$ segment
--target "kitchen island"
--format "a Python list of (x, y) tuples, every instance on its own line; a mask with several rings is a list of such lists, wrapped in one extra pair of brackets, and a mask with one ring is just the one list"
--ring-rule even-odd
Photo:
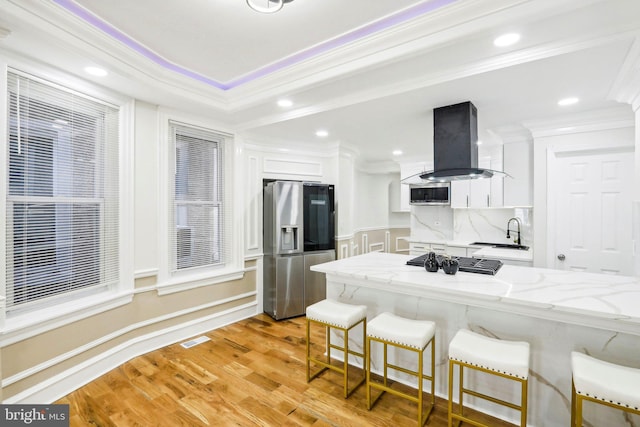
[[(569, 426), (571, 379), (570, 352), (576, 350), (616, 363), (640, 368), (640, 278), (616, 276), (504, 265), (495, 276), (461, 272), (453, 276), (427, 272), (422, 268), (405, 265), (411, 256), (381, 253), (371, 253), (311, 267), (316, 271), (325, 273), (327, 278), (327, 297), (344, 302), (368, 305), (368, 319), (382, 312), (389, 311), (408, 318), (433, 320), (437, 323), (436, 344), (436, 393), (446, 398), (447, 382), (447, 350), (449, 342), (460, 327), (490, 336), (510, 340), (525, 340), (531, 343), (531, 372), (529, 390), (529, 426)], [(592, 425), (640, 425), (640, 417), (631, 417), (631, 424), (617, 411), (588, 404), (585, 408), (585, 419)], [(469, 375), (472, 380), (505, 399), (514, 399), (518, 391), (498, 379)], [(470, 399), (470, 403), (489, 413), (511, 421), (515, 421), (515, 413), (487, 402)], [(411, 363), (408, 359), (400, 363)], [(407, 380), (400, 375), (399, 380)]]

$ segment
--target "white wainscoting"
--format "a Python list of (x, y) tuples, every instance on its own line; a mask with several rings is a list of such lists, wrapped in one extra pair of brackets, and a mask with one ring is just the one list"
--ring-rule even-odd
[(373, 243), (369, 245), (368, 252), (384, 252), (385, 250), (385, 246), (384, 242), (376, 242), (378, 243)]
[(340, 248), (340, 258), (345, 258), (349, 257), (349, 245), (347, 244), (342, 244)]
[[(408, 243), (409, 236), (404, 236), (406, 237), (397, 237), (395, 240), (395, 252), (400, 253), (406, 253), (408, 254), (410, 250), (409, 241)], [(406, 246), (405, 247), (401, 247), (401, 242), (404, 242)]]
[(262, 214), (260, 201), (262, 193), (262, 189), (260, 186), (260, 182), (258, 166), (258, 158), (255, 156), (249, 156), (247, 161), (248, 173), (248, 178), (245, 182), (249, 196), (250, 195), (251, 199), (247, 201), (248, 205), (248, 217), (246, 220), (247, 245), (246, 250), (259, 250), (260, 226), (259, 228), (260, 219)]
[[(258, 308), (255, 301), (231, 309), (187, 322), (131, 339), (42, 382), (35, 385), (3, 401), (4, 404), (42, 404), (54, 402), (133, 358), (149, 352), (187, 339), (244, 319), (256, 315)], [(10, 385), (89, 350), (134, 330), (187, 314), (187, 310), (127, 326), (122, 329), (48, 361), (1, 380), (2, 389)], [(194, 307), (188, 311), (192, 312), (255, 295), (255, 291), (207, 304), (206, 306)]]

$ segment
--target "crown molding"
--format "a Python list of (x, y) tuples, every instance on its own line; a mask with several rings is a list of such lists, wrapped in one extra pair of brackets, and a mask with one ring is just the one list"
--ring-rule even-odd
[(632, 40), (637, 35), (638, 31), (628, 31), (618, 32), (612, 28), (600, 28), (597, 34), (585, 35), (539, 45), (470, 63), (466, 63), (424, 74), (418, 77), (401, 81), (393, 81), (386, 84), (376, 84), (367, 89), (346, 93), (342, 96), (298, 109), (294, 109), (285, 113), (263, 116), (257, 119), (238, 124), (240, 129), (247, 129), (259, 127), (329, 111), (403, 93), (407, 93), (415, 90), (509, 67), (592, 48), (623, 41)]
[(356, 161), (355, 167), (356, 171), (372, 175), (379, 174), (400, 173), (400, 165), (393, 161), (389, 161), (367, 162), (359, 160), (360, 161)]
[[(82, 77), (80, 71), (70, 69), (61, 61), (81, 59), (85, 62), (92, 62), (108, 69), (110, 73), (137, 82), (130, 87), (132, 93), (140, 92), (140, 87), (145, 86), (150, 90), (146, 93), (155, 93), (160, 97), (158, 89), (162, 90), (164, 95), (175, 96), (217, 109), (226, 110), (229, 102), (227, 94), (201, 82), (181, 76), (155, 63), (64, 9), (49, 1), (25, 0), (4, 0), (2, 10), (11, 20), (22, 24), (27, 30), (20, 32), (23, 37), (41, 38), (46, 35), (48, 45), (61, 48), (49, 56), (46, 61)], [(49, 54), (44, 51), (39, 53), (38, 59)], [(12, 51), (17, 49), (9, 47)]]
[(634, 111), (640, 110), (640, 35), (637, 35), (627, 55), (614, 84), (609, 94), (609, 99), (614, 99), (619, 102), (627, 103), (632, 105)]
[[(580, 5), (596, 3), (596, 0), (565, 0), (560, 7), (554, 0), (493, 0), (489, 2), (478, 0), (457, 1), (408, 21), (336, 48), (225, 92), (221, 90), (166, 69), (50, 1), (26, 0), (3, 0), (3, 9), (39, 31), (52, 36), (50, 42), (59, 45), (79, 58), (88, 58), (99, 64), (104, 64), (126, 79), (137, 83), (128, 83), (127, 92), (147, 102), (162, 104), (165, 99), (190, 101), (209, 111), (216, 110), (227, 115), (272, 99), (283, 93), (294, 93), (351, 76), (355, 76), (360, 72), (424, 54), (453, 40), (464, 38), (497, 25), (532, 16), (539, 16), (550, 11), (565, 11)], [(620, 33), (618, 29), (604, 27), (595, 29), (598, 33), (550, 43), (484, 60), (432, 72), (413, 79), (390, 83), (318, 104), (312, 107), (264, 117), (254, 121), (240, 124), (239, 129), (245, 129), (308, 115), (441, 83), (456, 79), (592, 47), (629, 37), (629, 32)]]
[(328, 158), (337, 156), (339, 150), (340, 142), (330, 141), (321, 145), (317, 143), (296, 141), (291, 141), (274, 138), (266, 138), (262, 136), (256, 136), (249, 134), (240, 135), (244, 142), (244, 149), (264, 153), (317, 157)]
[(534, 139), (544, 137), (595, 131), (607, 130), (631, 127), (635, 126), (634, 116), (630, 106), (623, 105), (612, 108), (595, 110), (577, 114), (569, 114), (546, 119), (526, 122), (522, 125), (530, 131)]

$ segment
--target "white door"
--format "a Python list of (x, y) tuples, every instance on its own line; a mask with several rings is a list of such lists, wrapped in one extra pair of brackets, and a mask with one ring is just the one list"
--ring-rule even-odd
[(555, 219), (556, 241), (554, 258), (556, 268), (570, 270), (614, 274), (633, 275), (632, 241), (631, 228), (632, 187), (634, 156), (631, 150), (622, 152), (610, 152), (596, 151), (577, 153), (557, 153), (555, 180), (550, 186), (551, 196), (555, 192), (556, 212)]

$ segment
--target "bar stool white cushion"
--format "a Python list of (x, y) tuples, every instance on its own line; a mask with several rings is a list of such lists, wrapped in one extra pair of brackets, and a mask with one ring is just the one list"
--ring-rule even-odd
[(640, 408), (640, 369), (632, 368), (611, 363), (597, 359), (579, 352), (571, 352), (571, 359), (574, 385), (577, 393), (637, 410)]
[(522, 379), (527, 379), (529, 371), (529, 343), (520, 341), (506, 341), (484, 336), (468, 330), (462, 329), (457, 332), (449, 346), (449, 357), (455, 360), (512, 376), (518, 377)]
[(346, 329), (350, 328), (357, 323), (366, 317), (367, 306), (363, 305), (354, 305), (341, 303), (333, 300), (325, 299), (307, 307), (306, 312), (306, 318)]
[(384, 312), (376, 317), (367, 324), (367, 336), (368, 336), (422, 350), (433, 337), (435, 333), (435, 322), (424, 320), (416, 320), (403, 318), (388, 312)]

